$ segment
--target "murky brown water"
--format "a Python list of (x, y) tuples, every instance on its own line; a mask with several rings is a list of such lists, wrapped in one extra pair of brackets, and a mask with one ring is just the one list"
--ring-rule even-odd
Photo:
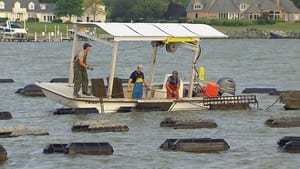
[[(268, 168), (296, 169), (300, 168), (299, 154), (291, 154), (280, 152), (277, 148), (276, 142), (283, 136), (300, 136), (299, 128), (269, 128), (264, 125), (264, 121), (272, 116), (285, 115), (299, 115), (300, 111), (284, 111), (281, 104), (277, 103), (268, 110), (265, 109), (276, 100), (276, 96), (270, 96), (266, 94), (257, 94), (260, 110), (242, 111), (199, 111), (170, 113), (166, 112), (135, 112), (124, 114), (99, 114), (54, 116), (50, 113), (61, 106), (45, 98), (38, 98), (24, 97), (13, 93), (18, 89), (37, 81), (49, 81), (53, 78), (60, 77), (68, 77), (69, 64), (72, 43), (68, 42), (58, 43), (8, 43), (0, 42), (0, 78), (13, 78), (16, 83), (0, 83), (0, 111), (10, 111), (14, 119), (7, 121), (0, 121), (0, 127), (23, 125), (33, 129), (48, 129), (50, 136), (25, 136), (13, 138), (1, 138), (0, 143), (7, 149), (9, 160), (0, 165), (0, 168), (71, 168), (181, 168)], [(206, 81), (216, 81), (222, 77), (231, 77), (236, 81), (238, 95), (246, 87), (272, 87), (281, 90), (299, 90), (300, 80), (299, 40), (203, 40), (202, 53), (199, 65), (206, 67)], [(224, 138), (230, 146), (230, 150), (215, 154), (203, 154), (165, 151), (158, 148), (167, 138), (192, 138), (203, 137)], [(67, 143), (76, 141), (89, 142), (110, 142), (114, 149), (114, 154), (110, 156), (87, 156), (83, 155), (71, 156), (60, 154), (47, 155), (42, 153), (44, 147), (50, 143)], [(145, 76), (149, 78), (149, 64), (151, 56), (151, 49), (149, 43), (132, 43), (128, 45), (121, 44), (118, 68), (116, 73), (118, 77), (127, 78), (136, 65), (143, 63)], [(72, 133), (71, 128), (74, 121), (81, 120), (95, 120), (98, 119), (111, 119), (125, 123), (129, 126), (129, 132), (123, 133)], [(161, 49), (158, 60), (162, 63), (158, 67), (157, 80), (162, 79), (165, 74), (177, 69), (183, 79), (188, 79), (191, 51), (183, 50), (176, 52), (180, 57), (175, 57)], [(208, 129), (178, 130), (161, 128), (158, 123), (167, 116), (213, 119), (218, 124), (218, 128)], [(88, 60), (96, 69), (88, 74), (90, 78), (107, 76), (111, 54), (111, 49), (103, 45), (96, 49), (97, 42), (91, 42), (94, 46)]]

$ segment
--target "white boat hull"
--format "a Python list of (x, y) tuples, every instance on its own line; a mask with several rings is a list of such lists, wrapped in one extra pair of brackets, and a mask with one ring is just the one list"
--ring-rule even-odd
[(112, 99), (104, 98), (101, 101), (98, 97), (90, 96), (75, 98), (72, 94), (73, 88), (71, 84), (53, 83), (36, 83), (42, 90), (46, 97), (65, 106), (73, 108), (96, 108), (101, 113), (109, 113), (127, 111), (143, 111), (147, 110), (147, 111), (151, 110), (172, 111), (177, 111), (196, 110), (207, 109), (208, 107), (203, 105), (203, 98), (201, 97), (192, 98), (172, 99), (153, 98), (147, 99), (135, 100), (137, 99), (119, 98), (110, 98)]

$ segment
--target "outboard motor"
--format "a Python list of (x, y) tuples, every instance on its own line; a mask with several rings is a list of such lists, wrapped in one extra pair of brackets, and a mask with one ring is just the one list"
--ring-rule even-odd
[(217, 83), (219, 86), (219, 95), (221, 96), (226, 93), (231, 95), (235, 95), (235, 93), (236, 87), (235, 82), (232, 78), (224, 77), (222, 78), (220, 78), (217, 82)]

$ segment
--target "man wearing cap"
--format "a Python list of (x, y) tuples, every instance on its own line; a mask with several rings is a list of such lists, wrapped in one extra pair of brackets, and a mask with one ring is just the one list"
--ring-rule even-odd
[(89, 67), (87, 63), (86, 62), (88, 53), (91, 49), (92, 45), (88, 44), (90, 43), (86, 43), (83, 45), (83, 49), (75, 56), (74, 61), (74, 90), (73, 95), (76, 97), (80, 97), (80, 95), (78, 93), (82, 85), (82, 94), (89, 96), (90, 95), (88, 92), (88, 77), (86, 69), (94, 70), (92, 69), (94, 68)]
[(167, 94), (167, 99), (178, 99), (179, 97), (179, 93), (180, 81), (178, 75), (178, 71), (174, 70), (172, 73), (172, 75), (168, 77), (166, 84)]
[(128, 92), (132, 92), (132, 98), (137, 99), (142, 99), (143, 95), (143, 83), (146, 87), (147, 85), (147, 84), (144, 78), (144, 75), (142, 71), (142, 65), (138, 65), (136, 70), (132, 72), (129, 78), (128, 83)]

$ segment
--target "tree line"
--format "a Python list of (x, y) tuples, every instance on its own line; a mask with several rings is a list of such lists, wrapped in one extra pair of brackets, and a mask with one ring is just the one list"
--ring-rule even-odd
[[(100, 12), (105, 12), (108, 20), (113, 21), (117, 21), (121, 22), (126, 21), (126, 22), (131, 21), (137, 21), (141, 20), (146, 21), (161, 19), (162, 15), (167, 11), (168, 5), (171, 1), (175, 3), (180, 4), (186, 8), (190, 0), (40, 0), (41, 3), (56, 3), (55, 15), (59, 16), (66, 16), (71, 17), (73, 14), (78, 16), (82, 15), (83, 11), (88, 8), (92, 8), (92, 10), (89, 10), (93, 16), (97, 15)], [(101, 11), (97, 6), (97, 4), (101, 4), (106, 6), (106, 11)], [(300, 0), (292, 0), (295, 5), (300, 9)]]

